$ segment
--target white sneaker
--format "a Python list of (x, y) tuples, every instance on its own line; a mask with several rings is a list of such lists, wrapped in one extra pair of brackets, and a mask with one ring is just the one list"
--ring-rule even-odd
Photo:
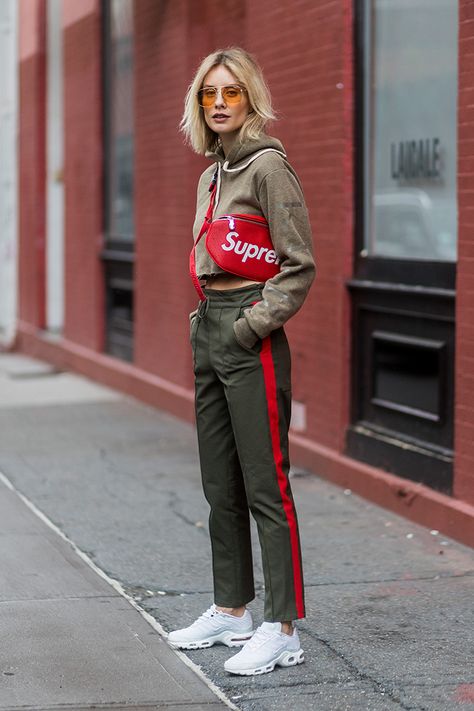
[(300, 642), (297, 630), (294, 627), (292, 636), (281, 632), (281, 622), (272, 623), (264, 622), (256, 631), (252, 637), (244, 646), (241, 651), (226, 661), (224, 665), (225, 670), (234, 674), (247, 675), (256, 675), (273, 671), (276, 665), (287, 667), (302, 663), (304, 659), (304, 653), (300, 646)]
[(251, 614), (247, 609), (241, 618), (218, 610), (214, 604), (206, 611), (189, 627), (170, 632), (168, 636), (168, 641), (171, 646), (186, 649), (198, 649), (210, 647), (216, 643), (221, 643), (231, 647), (243, 645), (253, 635), (253, 622)]

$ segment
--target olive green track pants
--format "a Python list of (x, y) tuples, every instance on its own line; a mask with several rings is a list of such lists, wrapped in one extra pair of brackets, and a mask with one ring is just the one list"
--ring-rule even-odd
[(302, 564), (297, 518), (289, 480), (288, 435), (291, 406), (291, 371), (289, 347), (283, 329), (278, 329), (250, 349), (241, 346), (234, 337), (233, 324), (248, 307), (262, 298), (260, 285), (224, 291), (206, 289), (207, 300), (203, 302), (191, 323), (191, 334), (195, 379), (195, 405), (202, 481), (205, 496), (210, 506), (209, 529), (211, 537), (215, 604), (224, 607), (241, 607), (255, 597), (250, 530), (249, 509), (256, 521), (262, 554), (265, 588), (264, 619), (269, 622), (298, 619), (305, 616)]

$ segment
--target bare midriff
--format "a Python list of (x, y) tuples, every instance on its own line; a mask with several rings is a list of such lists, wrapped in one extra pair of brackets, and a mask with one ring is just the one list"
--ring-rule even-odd
[(261, 282), (249, 280), (229, 274), (221, 274), (207, 277), (205, 287), (218, 290), (223, 290), (239, 288), (254, 284), (260, 284)]

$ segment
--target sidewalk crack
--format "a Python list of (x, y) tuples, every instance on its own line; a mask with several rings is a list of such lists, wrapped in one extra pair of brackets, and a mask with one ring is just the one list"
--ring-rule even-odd
[(309, 583), (305, 582), (305, 588), (315, 588), (328, 586), (359, 585), (367, 585), (391, 582), (398, 582), (410, 584), (415, 582), (430, 581), (436, 582), (442, 580), (460, 579), (474, 577), (474, 570), (469, 570), (459, 574), (451, 574), (441, 573), (428, 576), (412, 577), (408, 578), (400, 577), (395, 577), (379, 578), (371, 580), (328, 581)]
[(408, 705), (404, 703), (394, 689), (387, 688), (382, 682), (380, 682), (369, 674), (360, 670), (356, 665), (334, 647), (333, 647), (329, 641), (321, 637), (312, 631), (302, 628), (307, 636), (321, 643), (327, 650), (341, 661), (355, 678), (361, 681), (368, 682), (376, 693), (380, 694), (397, 704), (405, 711), (431, 711), (427, 707), (419, 705)]

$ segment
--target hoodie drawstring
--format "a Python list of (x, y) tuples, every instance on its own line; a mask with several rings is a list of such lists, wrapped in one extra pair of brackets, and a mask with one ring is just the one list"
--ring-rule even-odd
[(268, 152), (274, 152), (279, 154), (286, 158), (286, 154), (285, 153), (274, 148), (266, 148), (253, 154), (245, 164), (241, 166), (233, 168), (228, 168), (229, 164), (227, 160), (223, 162), (222, 168), (224, 172), (237, 172), (244, 169), (250, 165), (255, 159), (264, 154)]

